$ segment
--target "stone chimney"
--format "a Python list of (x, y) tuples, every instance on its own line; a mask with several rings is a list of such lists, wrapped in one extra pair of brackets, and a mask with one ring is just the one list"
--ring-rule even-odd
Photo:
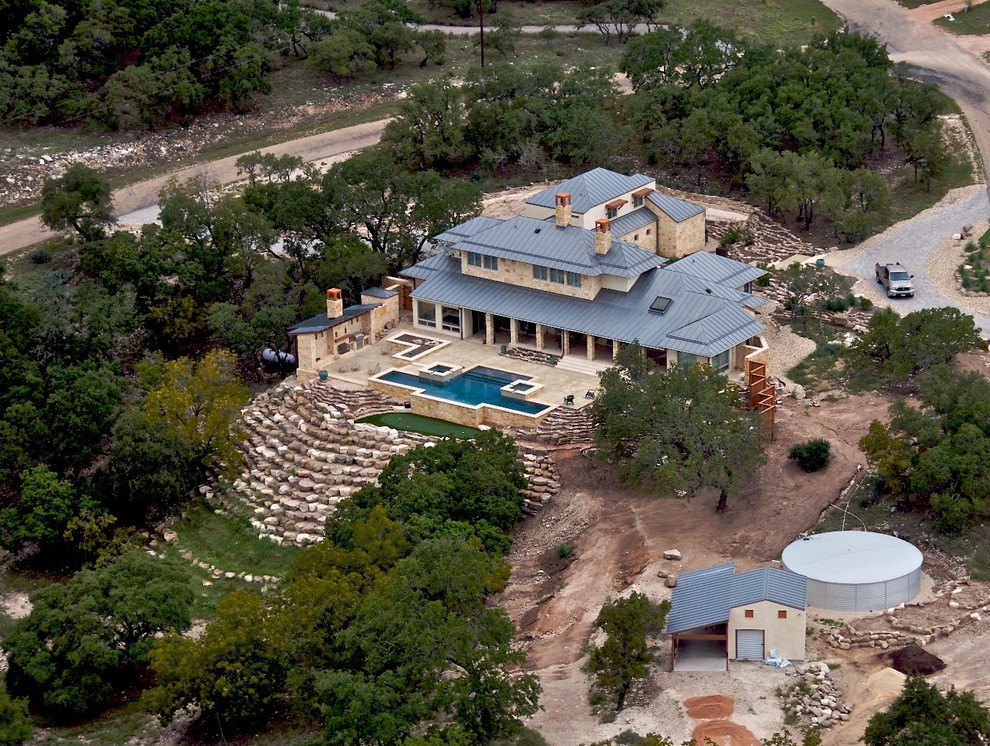
[(328, 319), (340, 318), (343, 314), (343, 308), (342, 291), (337, 288), (331, 288), (326, 291), (326, 303)]
[(556, 225), (559, 227), (565, 227), (569, 225), (571, 221), (571, 193), (559, 193), (555, 195), (555, 211)]
[(607, 254), (611, 247), (611, 236), (610, 221), (606, 219), (598, 219), (595, 224), (595, 250), (597, 254), (602, 255)]

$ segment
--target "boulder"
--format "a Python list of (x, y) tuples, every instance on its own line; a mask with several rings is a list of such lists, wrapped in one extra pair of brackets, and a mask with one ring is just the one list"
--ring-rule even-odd
[(676, 549), (672, 549), (670, 550), (665, 550), (662, 555), (665, 560), (679, 561), (682, 559), (682, 555), (680, 551)]

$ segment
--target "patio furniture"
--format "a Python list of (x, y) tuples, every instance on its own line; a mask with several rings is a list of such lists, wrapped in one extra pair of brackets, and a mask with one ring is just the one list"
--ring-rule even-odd
[(587, 399), (594, 399), (595, 397), (595, 389), (591, 389), (586, 392), (585, 397)]
[(566, 395), (564, 398), (564, 404), (566, 405), (573, 406), (575, 398), (574, 395)]

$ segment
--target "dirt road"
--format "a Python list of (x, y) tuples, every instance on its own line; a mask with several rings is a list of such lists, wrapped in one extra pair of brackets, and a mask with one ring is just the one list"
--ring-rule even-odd
[[(959, 104), (967, 118), (983, 158), (985, 175), (990, 163), (990, 89), (990, 68), (973, 50), (981, 47), (970, 38), (953, 36), (930, 23), (931, 9), (908, 10), (892, 0), (822, 0), (845, 20), (851, 30), (870, 35), (887, 44), (889, 54), (892, 60), (909, 64), (913, 77), (936, 84)], [(960, 9), (966, 4), (962, 1), (940, 3), (938, 15)]]
[[(381, 120), (293, 140), (263, 149), (267, 154), (299, 156), (306, 162), (330, 163), (344, 159), (353, 153), (376, 144), (388, 120)], [(236, 162), (240, 155), (229, 157), (186, 168), (128, 186), (114, 192), (113, 199), (116, 214), (123, 215), (155, 204), (160, 191), (172, 177), (182, 181), (205, 175), (209, 180), (226, 184), (238, 181)], [(0, 227), (0, 256), (37, 243), (53, 236), (41, 223), (39, 218), (31, 218)]]

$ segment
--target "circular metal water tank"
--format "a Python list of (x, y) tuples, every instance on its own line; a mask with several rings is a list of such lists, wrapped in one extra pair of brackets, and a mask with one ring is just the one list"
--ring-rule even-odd
[(783, 551), (782, 560), (786, 568), (808, 578), (807, 597), (808, 606), (837, 611), (871, 611), (889, 608), (910, 601), (920, 592), (922, 553), (909, 543), (895, 537), (877, 533), (860, 531), (840, 531), (809, 535), (792, 543)]

